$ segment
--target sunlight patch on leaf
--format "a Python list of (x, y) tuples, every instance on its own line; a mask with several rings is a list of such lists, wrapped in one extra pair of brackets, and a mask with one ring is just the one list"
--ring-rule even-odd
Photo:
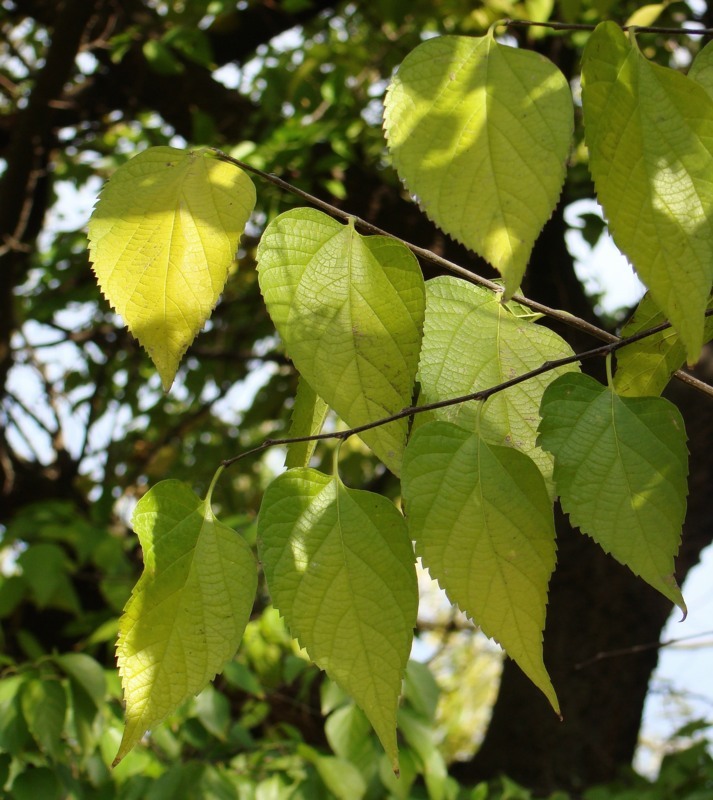
[(386, 95), (384, 126), (389, 149), (398, 173), (429, 217), (443, 230), (492, 263), (504, 277), (506, 295), (512, 295), (519, 286), (536, 239), (554, 209), (562, 187), (573, 128), (573, 103), (568, 83), (560, 71), (544, 57), (532, 51), (500, 45), (491, 33), (483, 37), (444, 36), (423, 42), (404, 59)]
[(703, 342), (704, 313), (713, 280), (713, 101), (701, 86), (679, 73), (650, 62), (613, 22), (604, 22), (593, 33), (584, 51), (582, 72), (585, 136), (590, 155), (590, 170), (615, 243), (630, 260), (658, 306), (670, 320), (683, 341), (689, 363), (697, 362)]

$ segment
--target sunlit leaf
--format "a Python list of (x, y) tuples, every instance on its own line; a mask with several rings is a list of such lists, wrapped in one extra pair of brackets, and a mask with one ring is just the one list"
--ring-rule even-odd
[(200, 691), (235, 653), (249, 618), (257, 586), (257, 575), (255, 559), (249, 546), (239, 534), (219, 521), (212, 512), (209, 498), (202, 502), (185, 483), (168, 479), (156, 485), (141, 500), (134, 511), (133, 522), (144, 556), (144, 571), (121, 617), (117, 655), (126, 704), (126, 726), (115, 764), (123, 758), (148, 729), (158, 724), (182, 702)]
[(508, 296), (518, 288), (535, 240), (554, 209), (562, 187), (573, 128), (573, 106), (569, 85), (560, 71), (547, 59), (533, 51), (500, 45), (491, 33), (481, 38), (447, 36), (424, 41), (405, 58), (392, 82), (385, 101), (385, 133), (396, 170), (425, 211), (443, 230), (491, 262), (503, 275)]
[(478, 624), (487, 635), (497, 640), (559, 712), (557, 699), (542, 659), (542, 642), (549, 580), (555, 565), (555, 537), (552, 506), (543, 477), (531, 459), (513, 448), (490, 445), (483, 437), (447, 422), (431, 422), (414, 433), (405, 452), (402, 484), (409, 530), (424, 564), (450, 598)]
[(396, 714), (401, 685), (410, 651), (418, 601), (413, 550), (403, 517), (389, 500), (376, 494), (346, 488), (337, 477), (331, 478), (311, 469), (295, 469), (281, 475), (267, 488), (258, 519), (259, 551), (273, 603), (284, 616), (291, 632), (319, 667), (355, 699), (369, 719), (395, 769), (397, 765)]
[[(419, 370), (422, 403), (438, 401), (492, 387), (541, 366), (544, 362), (572, 355), (573, 351), (561, 337), (545, 327), (514, 315), (492, 292), (456, 278), (440, 277), (428, 282), (425, 327)], [(553, 496), (555, 490), (552, 481), (552, 457), (536, 445), (540, 400), (545, 388), (560, 374), (579, 369), (575, 363), (545, 373), (496, 394), (486, 402), (480, 417), (480, 434), (492, 444), (504, 444), (521, 450), (533, 459), (543, 474)], [(473, 432), (479, 404), (472, 402), (439, 409), (432, 416), (453, 422)]]
[(713, 277), (713, 102), (701, 86), (679, 73), (648, 61), (615, 23), (604, 22), (593, 33), (584, 52), (582, 72), (585, 133), (594, 183), (616, 244), (625, 253), (648, 288), (656, 305), (666, 314), (683, 340), (689, 364), (698, 360), (703, 341), (704, 313)]
[(182, 357), (218, 301), (237, 251), (238, 241), (255, 203), (255, 188), (245, 172), (216, 159), (207, 151), (184, 151), (168, 147), (154, 147), (141, 153), (117, 170), (103, 189), (89, 224), (90, 257), (101, 290), (151, 357), (160, 375), (165, 390), (169, 390)]
[[(258, 249), (259, 282), (271, 317), (293, 361), (305, 380), (349, 426), (357, 426), (391, 415), (410, 404), (418, 361), (425, 303), (423, 281), (417, 260), (403, 244), (384, 236), (361, 237), (352, 226), (340, 224), (321, 212), (302, 208), (282, 214), (267, 227)], [(362, 433), (362, 438), (393, 472), (398, 475), (407, 431), (407, 420), (402, 420)]]
[(544, 392), (539, 444), (555, 456), (555, 480), (563, 509), (569, 514), (572, 523), (599, 543), (602, 548), (685, 611), (685, 604), (674, 578), (674, 558), (678, 551), (686, 506), (688, 464), (685, 427), (680, 412), (664, 398), (621, 397), (589, 376), (572, 374), (560, 377)]

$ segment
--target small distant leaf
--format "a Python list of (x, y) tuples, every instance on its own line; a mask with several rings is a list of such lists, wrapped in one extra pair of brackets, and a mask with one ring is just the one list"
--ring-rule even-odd
[(573, 128), (573, 104), (568, 82), (552, 63), (534, 51), (499, 45), (491, 33), (481, 38), (445, 36), (423, 42), (405, 58), (393, 80), (385, 100), (385, 133), (396, 170), (428, 216), (443, 230), (491, 262), (503, 276), (508, 297), (519, 286), (535, 240), (554, 209), (562, 187)]
[(107, 689), (104, 671), (101, 665), (88, 655), (81, 653), (67, 653), (54, 656), (54, 661), (69, 677), (71, 681), (77, 683), (98, 710), (104, 707)]
[(409, 529), (425, 566), (449, 596), (489, 636), (497, 640), (559, 713), (558, 701), (543, 662), (542, 643), (549, 580), (555, 565), (555, 536), (552, 505), (542, 476), (532, 460), (517, 450), (488, 444), (482, 437), (447, 422), (430, 422), (414, 433), (405, 452), (402, 484)]
[(123, 758), (148, 729), (158, 724), (182, 702), (200, 691), (235, 653), (247, 624), (257, 588), (257, 574), (254, 556), (244, 539), (213, 516), (209, 499), (201, 501), (185, 483), (168, 479), (156, 485), (140, 500), (134, 512), (133, 523), (144, 553), (144, 571), (121, 617), (117, 657), (126, 703), (126, 726), (115, 764)]
[(685, 611), (685, 604), (673, 576), (674, 558), (678, 551), (686, 507), (688, 465), (685, 427), (680, 413), (673, 404), (662, 398), (639, 398), (621, 397), (589, 376), (570, 374), (558, 378), (545, 392), (541, 406), (540, 445), (555, 456), (554, 475), (562, 506), (574, 525), (590, 536), (607, 552)]
[[(342, 225), (319, 211), (301, 208), (281, 214), (266, 228), (257, 251), (260, 286), (271, 317), (297, 369), (320, 396), (350, 426), (356, 426), (391, 415), (410, 405), (417, 366), (425, 306), (423, 279), (417, 260), (402, 243), (384, 236), (361, 237), (351, 225)], [(362, 438), (389, 469), (398, 475), (408, 426), (405, 419), (362, 433)]]
[[(497, 296), (487, 290), (453, 277), (439, 277), (426, 283), (427, 296), (426, 315), (419, 371), (422, 403), (438, 401), (488, 388), (539, 367), (546, 361), (574, 355), (563, 339), (549, 329), (517, 316), (500, 303)], [(480, 417), (480, 433), (490, 443), (507, 445), (521, 450), (533, 459), (545, 477), (550, 493), (554, 496), (552, 477), (553, 459), (536, 445), (540, 401), (545, 388), (559, 375), (579, 369), (575, 363), (543, 374), (496, 394), (486, 402)], [(444, 408), (432, 413), (434, 417), (452, 422), (470, 431), (475, 429), (478, 405), (472, 402)]]
[(651, 4), (645, 5), (639, 8), (631, 14), (625, 23), (625, 27), (645, 27), (653, 25), (663, 12), (666, 7), (667, 3), (663, 3)]
[(650, 290), (653, 300), (671, 321), (683, 341), (689, 363), (697, 362), (703, 342), (703, 317), (713, 278), (713, 102), (703, 88), (676, 71), (649, 62), (614, 22), (600, 23), (585, 48), (582, 69), (585, 134), (590, 156), (589, 165), (615, 243), (625, 253)]
[(147, 351), (159, 372), (165, 390), (169, 390), (182, 357), (218, 301), (237, 251), (238, 240), (255, 205), (255, 189), (249, 177), (236, 167), (222, 162), (204, 151), (183, 151), (168, 147), (155, 147), (142, 152), (117, 170), (103, 189), (89, 224), (90, 255), (100, 288), (112, 306), (124, 319), (129, 329)]
[(22, 710), (30, 732), (42, 751), (46, 753), (55, 761), (61, 757), (63, 748), (62, 737), (67, 707), (67, 701), (65, 689), (58, 680), (44, 680), (36, 678), (26, 682), (22, 689), (21, 702)]
[[(304, 377), (300, 376), (292, 414), (291, 428), (288, 435), (291, 439), (313, 435), (320, 433), (328, 412), (328, 406), (317, 394), (306, 381)], [(285, 465), (288, 469), (308, 466), (315, 449), (316, 441), (295, 443), (288, 446), (288, 450)]]
[(292, 633), (317, 665), (355, 699), (370, 721), (395, 769), (398, 763), (396, 736), (396, 711), (416, 620), (418, 597), (413, 550), (402, 514), (386, 498), (369, 492), (347, 489), (339, 480), (310, 469), (296, 469), (279, 476), (266, 490), (258, 520), (259, 550), (272, 600), (285, 619)]
[[(673, 373), (685, 363), (686, 357), (684, 346), (673, 327), (660, 332), (620, 349), (616, 352), (617, 368), (614, 378), (614, 389), (620, 396), (659, 396), (668, 383)], [(621, 336), (626, 337), (653, 327), (667, 320), (647, 292), (631, 318), (622, 329)], [(713, 317), (707, 317), (704, 326), (704, 343), (713, 338)], [(713, 308), (713, 298), (708, 304), (709, 309)]]

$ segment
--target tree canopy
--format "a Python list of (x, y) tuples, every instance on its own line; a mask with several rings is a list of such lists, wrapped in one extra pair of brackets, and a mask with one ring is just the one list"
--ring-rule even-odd
[[(599, 2), (544, 4), (377, 2), (29, 2), (6, 0), (1, 7), (0, 128), (0, 364), (3, 569), (0, 590), (4, 667), (0, 680), (0, 772), (7, 797), (499, 797), (583, 790), (616, 777), (631, 761), (656, 649), (636, 646), (657, 639), (673, 603), (686, 610), (678, 586), (710, 540), (711, 394), (707, 342), (711, 337), (710, 176), (713, 117), (706, 39), (681, 31), (709, 14), (681, 3), (651, 7)], [(565, 208), (577, 199), (598, 198), (614, 238), (650, 291), (637, 309), (606, 316), (578, 280), (566, 242)], [(508, 651), (490, 724), (458, 723), (457, 673), (486, 714), (498, 659), (455, 611), (434, 625), (418, 595), (412, 540), (420, 559), (455, 604)], [(676, 765), (679, 794), (711, 778), (710, 761), (701, 746)], [(106, 181), (86, 232), (68, 206)], [(439, 640), (431, 667), (409, 659), (414, 628), (417, 642)], [(595, 243), (605, 223), (591, 216), (583, 233)], [(624, 34), (624, 24), (658, 26)], [(595, 656), (621, 650), (624, 661)]]

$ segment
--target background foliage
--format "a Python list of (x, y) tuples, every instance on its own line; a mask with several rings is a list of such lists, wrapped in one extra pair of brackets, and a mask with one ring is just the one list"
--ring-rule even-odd
[[(203, 495), (219, 460), (287, 430), (297, 381), (259, 298), (254, 260), (258, 237), (268, 221), (294, 205), (294, 199), (262, 185), (239, 263), (206, 330), (188, 351), (172, 394), (165, 396), (152, 365), (99, 295), (88, 267), (85, 236), (68, 207), (76, 189), (92, 190), (138, 150), (157, 145), (217, 145), (392, 231), (485, 274), (488, 268), (426, 223), (406, 197), (385, 155), (380, 108), (391, 72), (421, 40), (438, 33), (480, 34), (502, 16), (592, 23), (606, 16), (622, 23), (637, 9), (634, 3), (597, 2), (441, 4), (387, 0), (365, 4), (291, 0), (279, 3), (2, 0), (0, 7), (0, 234), (0, 349), (2, 529), (0, 728), (0, 780), (6, 797), (148, 798), (491, 797), (703, 797), (713, 781), (713, 770), (703, 744), (668, 760), (655, 787), (628, 773), (606, 789), (589, 788), (614, 779), (631, 760), (655, 649), (574, 672), (573, 666), (601, 652), (656, 640), (670, 607), (558, 522), (560, 567), (552, 587), (547, 656), (567, 722), (561, 727), (536, 691), (506, 664), (493, 720), (479, 756), (471, 758), (481, 733), (454, 723), (463, 685), (484, 703), (494, 663), (455, 618), (420, 621), (419, 636), (439, 640), (431, 666), (443, 679), (440, 692), (428, 667), (411, 662), (399, 722), (402, 776), (397, 783), (361, 713), (304, 659), (261, 589), (239, 653), (220, 678), (111, 772), (124, 721), (113, 657), (118, 617), (141, 570), (141, 555), (127, 519), (148, 486), (165, 477), (184, 478)], [(535, 245), (524, 289), (527, 295), (612, 327), (582, 290), (564, 243), (563, 208), (575, 199), (593, 196), (577, 117), (574, 149), (561, 206)], [(677, 573), (680, 581), (710, 539), (711, 415), (701, 399), (674, 386), (672, 392), (697, 435), (691, 439), (691, 501)], [(255, 457), (215, 488), (222, 521), (242, 529), (251, 545), (261, 496), (278, 459)], [(511, 30), (519, 45), (548, 54), (576, 89), (585, 34)], [(393, 494), (398, 490), (356, 442), (344, 444), (340, 471), (347, 484)], [(702, 44), (685, 36), (645, 38), (645, 56), (664, 64), (684, 63)], [(648, 11), (661, 25), (708, 18), (709, 11), (675, 3)], [(589, 339), (557, 329), (576, 350), (591, 346)], [(587, 234), (595, 241), (601, 225), (591, 220)]]

